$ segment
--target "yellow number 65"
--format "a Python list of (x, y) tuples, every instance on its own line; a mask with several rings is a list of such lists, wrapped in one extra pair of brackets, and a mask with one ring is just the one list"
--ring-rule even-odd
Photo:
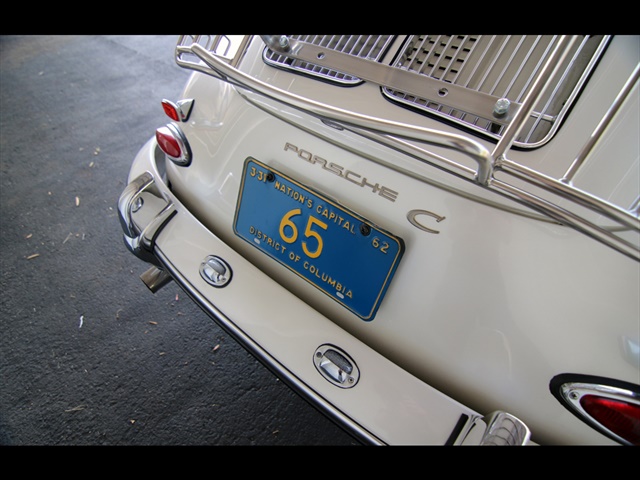
[[(314, 224), (325, 230), (328, 228), (327, 224), (310, 215), (306, 225), (304, 236), (307, 238), (315, 237), (317, 244), (315, 251), (309, 251), (306, 240), (302, 242), (302, 248), (305, 254), (311, 258), (316, 258), (320, 256), (323, 248), (323, 239), (317, 231), (311, 230)], [(301, 214), (301, 209), (293, 209), (286, 213), (280, 222), (279, 229), (280, 236), (284, 242), (291, 244), (296, 241), (298, 237), (298, 229), (291, 219), (293, 217)], [(290, 231), (290, 234), (285, 233), (285, 227), (289, 227)]]

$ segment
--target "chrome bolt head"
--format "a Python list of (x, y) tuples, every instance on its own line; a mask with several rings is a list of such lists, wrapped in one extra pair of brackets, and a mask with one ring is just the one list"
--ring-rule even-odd
[(510, 107), (510, 101), (506, 98), (499, 98), (501, 99), (497, 100), (494, 106), (493, 114), (498, 117), (504, 116), (508, 111)]
[(142, 207), (144, 203), (143, 199), (141, 197), (137, 197), (139, 198), (136, 198), (132, 206), (131, 211), (134, 213), (140, 210)]

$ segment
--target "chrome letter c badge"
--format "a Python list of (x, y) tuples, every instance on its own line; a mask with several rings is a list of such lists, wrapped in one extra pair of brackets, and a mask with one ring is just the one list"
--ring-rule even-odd
[(407, 218), (411, 224), (423, 231), (434, 234), (439, 234), (440, 232), (436, 230), (429, 228), (420, 223), (416, 218), (419, 215), (426, 215), (435, 218), (438, 223), (444, 220), (445, 218), (444, 216), (440, 216), (432, 212), (424, 210), (416, 209), (417, 210), (412, 210), (407, 213)]

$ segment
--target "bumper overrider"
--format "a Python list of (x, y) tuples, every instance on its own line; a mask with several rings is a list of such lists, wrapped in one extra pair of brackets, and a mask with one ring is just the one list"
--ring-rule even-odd
[(132, 167), (129, 183), (120, 196), (118, 207), (126, 247), (136, 256), (152, 266), (140, 277), (153, 293), (173, 279), (206, 312), (226, 331), (267, 366), (282, 380), (361, 441), (368, 444), (495, 445), (523, 445), (529, 443), (530, 431), (520, 420), (503, 411), (484, 416), (455, 401), (404, 370), (345, 331), (275, 282), (206, 228), (172, 193), (161, 173), (165, 161), (153, 138), (141, 149)]

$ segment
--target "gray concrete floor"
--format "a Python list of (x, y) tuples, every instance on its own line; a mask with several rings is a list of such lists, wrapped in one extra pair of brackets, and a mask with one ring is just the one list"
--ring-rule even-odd
[(356, 442), (282, 383), (232, 339), (190, 301), (174, 283), (152, 295), (138, 278), (147, 267), (125, 250), (115, 206), (135, 153), (166, 120), (159, 100), (177, 98), (189, 73), (174, 64), (173, 53), (176, 37), (84, 36), (1, 36), (0, 47), (0, 445), (352, 445)]

